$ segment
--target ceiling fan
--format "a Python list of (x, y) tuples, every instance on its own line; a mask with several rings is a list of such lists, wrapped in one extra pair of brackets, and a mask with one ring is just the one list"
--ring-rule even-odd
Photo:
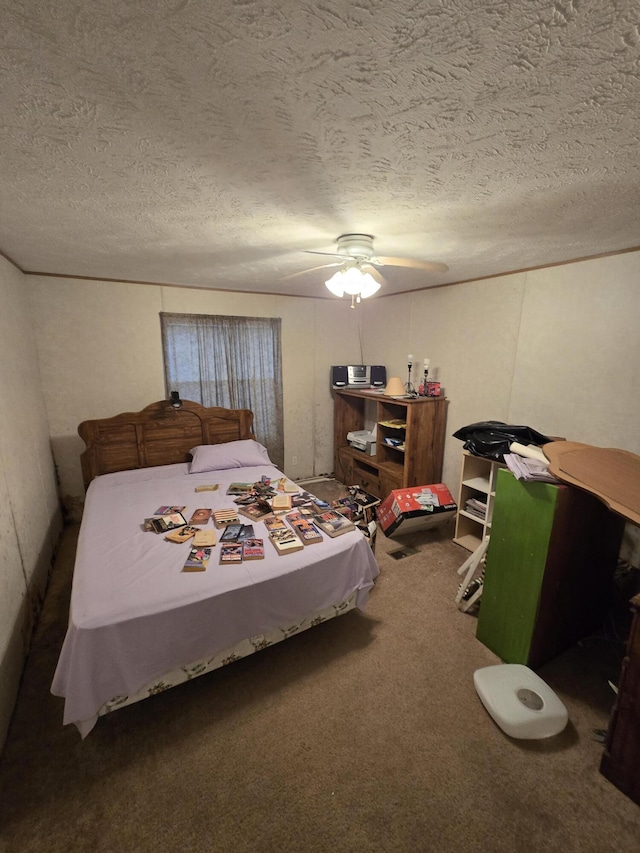
[(385, 280), (378, 267), (395, 266), (435, 272), (446, 272), (448, 268), (447, 264), (414, 259), (391, 257), (380, 257), (375, 254), (373, 246), (373, 235), (350, 233), (337, 238), (337, 252), (325, 252), (308, 250), (308, 253), (340, 258), (336, 261), (284, 277), (289, 279), (320, 270), (338, 266), (340, 268), (325, 284), (334, 295), (341, 297), (346, 294), (351, 296), (351, 307), (378, 291)]

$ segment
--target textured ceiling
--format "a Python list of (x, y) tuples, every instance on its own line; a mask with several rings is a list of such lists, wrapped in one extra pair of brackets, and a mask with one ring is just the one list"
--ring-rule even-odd
[(343, 0), (190, 0), (30, 1), (0, 0), (0, 175), (0, 250), (26, 271), (157, 282), (247, 291), (326, 296), (323, 272), (283, 281), (284, 277), (324, 262), (303, 250), (333, 251), (339, 234), (356, 231), (373, 234), (377, 254), (440, 261), (451, 268), (445, 275), (386, 267), (381, 295), (636, 247), (640, 244), (640, 6), (636, 0)]

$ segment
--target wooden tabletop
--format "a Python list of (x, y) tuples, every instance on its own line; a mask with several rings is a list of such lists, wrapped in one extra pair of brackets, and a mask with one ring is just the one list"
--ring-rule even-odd
[(542, 449), (549, 460), (549, 472), (560, 480), (590, 492), (602, 500), (610, 509), (636, 524), (640, 526), (640, 456), (624, 450), (615, 448), (605, 448), (569, 441), (555, 441), (545, 444)]

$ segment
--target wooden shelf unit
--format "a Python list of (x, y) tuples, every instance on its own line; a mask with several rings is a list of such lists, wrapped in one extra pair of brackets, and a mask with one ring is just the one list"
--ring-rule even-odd
[[(337, 479), (348, 485), (357, 484), (367, 491), (383, 499), (394, 489), (441, 482), (448, 401), (445, 397), (418, 398), (400, 398), (386, 397), (380, 392), (343, 390), (334, 392), (334, 473)], [(373, 457), (350, 446), (347, 440), (347, 433), (366, 429), (366, 420), (377, 424), (376, 452)], [(384, 443), (385, 437), (403, 441), (399, 448)], [(400, 428), (383, 424), (392, 420), (406, 425)]]
[[(462, 457), (462, 468), (454, 537), (455, 542), (470, 551), (475, 551), (485, 537), (490, 534), (493, 512), (497, 475), (499, 470), (505, 468), (505, 464), (486, 458), (476, 456), (465, 450)], [(477, 517), (465, 509), (467, 501), (475, 497), (486, 503), (486, 511), (484, 517)]]

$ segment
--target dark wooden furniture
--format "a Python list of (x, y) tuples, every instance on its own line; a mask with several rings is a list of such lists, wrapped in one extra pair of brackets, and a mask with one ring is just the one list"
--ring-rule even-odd
[[(383, 499), (394, 489), (441, 482), (448, 400), (443, 397), (398, 399), (370, 391), (344, 390), (334, 392), (334, 474), (338, 480), (348, 485), (357, 483), (365, 490)], [(372, 457), (350, 446), (347, 439), (348, 432), (364, 430), (372, 421), (377, 424), (376, 454)], [(402, 449), (384, 444), (384, 437), (400, 439), (404, 445)], [(398, 420), (406, 425), (401, 429), (385, 426), (384, 421)]]
[(183, 401), (180, 408), (174, 409), (167, 399), (149, 405), (139, 412), (130, 412), (103, 419), (83, 421), (77, 431), (87, 446), (80, 458), (85, 489), (94, 477), (108, 473), (185, 462), (191, 449), (202, 444), (216, 444), (245, 439), (255, 439), (252, 429), (253, 413), (245, 409), (233, 410), (215, 407), (206, 408), (195, 402)]
[(633, 619), (618, 687), (618, 692), (610, 720), (605, 747), (600, 768), (602, 774), (632, 800), (640, 805), (640, 595), (636, 595), (631, 601)]
[(613, 590), (613, 581), (624, 525), (623, 519), (611, 513), (601, 501), (584, 491), (565, 485), (519, 481), (507, 470), (499, 470), (481, 605), (476, 637), (507, 663), (520, 663), (534, 668), (543, 664), (600, 626), (607, 615)]

